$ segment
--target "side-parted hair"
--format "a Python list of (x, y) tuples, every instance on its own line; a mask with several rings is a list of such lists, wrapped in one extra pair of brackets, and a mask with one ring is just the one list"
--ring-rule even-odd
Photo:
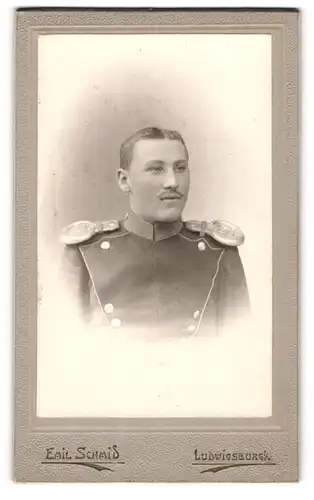
[(182, 143), (185, 149), (188, 157), (188, 151), (185, 143), (180, 133), (174, 130), (164, 129), (156, 127), (148, 127), (139, 130), (132, 135), (123, 142), (120, 149), (120, 169), (128, 170), (132, 160), (134, 147), (137, 142), (144, 139), (163, 139), (176, 140)]

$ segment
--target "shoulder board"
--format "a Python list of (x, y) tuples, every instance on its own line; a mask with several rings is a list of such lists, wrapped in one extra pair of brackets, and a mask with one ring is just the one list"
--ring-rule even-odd
[(78, 221), (71, 224), (65, 227), (62, 231), (60, 237), (61, 242), (67, 245), (73, 245), (81, 243), (87, 241), (92, 238), (96, 234), (106, 232), (112, 232), (119, 229), (120, 225), (118, 221), (114, 220), (108, 221), (95, 222), (85, 221)]
[(192, 232), (196, 232), (200, 233), (200, 236), (208, 235), (220, 243), (224, 245), (231, 246), (239, 246), (243, 244), (245, 238), (244, 234), (240, 228), (227, 221), (218, 220), (210, 221), (212, 222), (204, 221), (191, 220), (185, 222), (185, 227)]

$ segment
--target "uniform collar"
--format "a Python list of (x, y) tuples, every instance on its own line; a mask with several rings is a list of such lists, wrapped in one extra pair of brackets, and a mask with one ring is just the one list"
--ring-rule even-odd
[(169, 223), (165, 222), (158, 222), (154, 224), (149, 223), (137, 216), (134, 212), (130, 211), (127, 215), (124, 221), (124, 226), (128, 231), (133, 233), (144, 238), (154, 241), (158, 241), (169, 238), (179, 233), (182, 227), (183, 223), (181, 219), (174, 222)]

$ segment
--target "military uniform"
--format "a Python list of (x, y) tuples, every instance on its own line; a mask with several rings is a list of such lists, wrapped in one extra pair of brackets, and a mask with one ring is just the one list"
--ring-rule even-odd
[(241, 230), (226, 223), (217, 221), (211, 223), (196, 221), (148, 224), (131, 212), (123, 221), (111, 221), (94, 224), (83, 222), (68, 226), (62, 234), (66, 255), (74, 265), (80, 281), (80, 299), (86, 318), (92, 319), (94, 311), (100, 314), (103, 326), (110, 330), (141, 331), (148, 336), (155, 334), (160, 336), (205, 335), (217, 334), (219, 330), (249, 312), (249, 299), (245, 275), (237, 246), (243, 242)]

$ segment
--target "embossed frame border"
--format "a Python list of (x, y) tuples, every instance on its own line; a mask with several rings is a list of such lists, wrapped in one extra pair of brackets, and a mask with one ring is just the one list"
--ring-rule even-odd
[[(297, 372), (298, 340), (298, 211), (299, 115), (298, 54), (299, 12), (295, 9), (204, 9), (135, 9), (17, 9), (16, 14), (16, 152), (15, 158), (16, 192), (15, 379), (15, 481), (40, 482), (173, 481), (202, 482), (282, 482), (298, 480)], [(273, 259), (273, 414), (271, 418), (233, 419), (192, 419), (188, 418), (172, 419), (46, 419), (36, 417), (37, 268), (37, 82), (37, 40), (39, 34), (74, 33), (263, 33), (272, 36), (272, 130), (273, 144), (272, 149)], [(119, 459), (101, 464), (94, 462), (44, 461), (46, 450), (51, 446), (70, 450), (83, 444), (92, 450), (115, 445), (119, 448)], [(241, 459), (225, 463), (201, 464), (195, 460), (195, 450), (226, 450), (225, 454), (255, 450), (261, 459), (255, 463), (247, 463)]]

